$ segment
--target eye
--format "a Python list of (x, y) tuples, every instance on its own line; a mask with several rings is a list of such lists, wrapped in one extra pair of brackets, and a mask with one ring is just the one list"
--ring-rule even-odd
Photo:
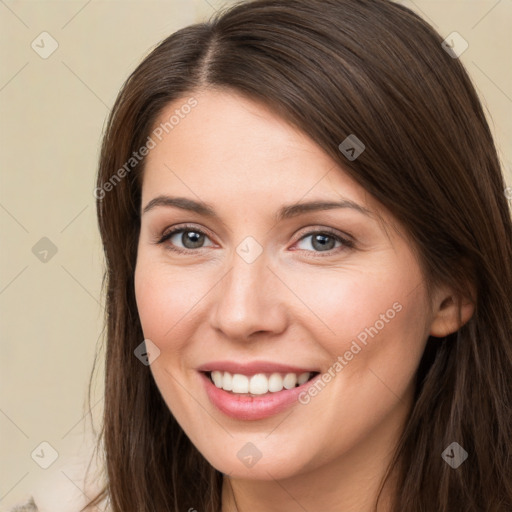
[[(207, 235), (201, 230), (193, 226), (187, 226), (178, 227), (166, 233), (158, 240), (157, 244), (161, 244), (168, 242), (167, 246), (170, 250), (181, 253), (185, 253), (191, 250), (203, 248), (205, 239), (209, 239)], [(181, 243), (182, 247), (177, 246), (176, 243)]]
[[(188, 253), (196, 249), (200, 249), (214, 245), (211, 243), (205, 246), (205, 240), (209, 240), (208, 234), (192, 225), (183, 225), (177, 227), (166, 233), (155, 243), (160, 244), (165, 244), (169, 250), (179, 253)], [(321, 230), (311, 231), (302, 236), (296, 244), (304, 243), (306, 247), (298, 247), (309, 252), (326, 253), (331, 254), (334, 249), (342, 250), (354, 247), (354, 242), (342, 236), (336, 232), (330, 229), (325, 228)], [(310, 239), (309, 243), (305, 243), (306, 239)]]
[[(309, 239), (311, 240), (303, 245), (307, 246), (299, 249), (311, 250), (308, 248), (312, 248), (314, 252), (328, 252), (336, 249), (353, 248), (354, 244), (352, 241), (345, 238), (333, 231), (328, 229), (322, 229), (324, 230), (312, 231), (302, 236), (298, 243), (303, 242)], [(338, 247), (335, 243), (339, 243)]]

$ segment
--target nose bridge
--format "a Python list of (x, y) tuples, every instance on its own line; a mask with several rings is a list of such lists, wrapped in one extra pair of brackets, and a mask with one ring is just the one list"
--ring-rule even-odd
[(266, 331), (278, 331), (284, 327), (285, 318), (279, 303), (274, 275), (267, 266), (267, 260), (264, 253), (255, 256), (254, 248), (249, 245), (240, 244), (230, 262), (230, 270), (219, 283), (218, 294), (212, 320), (213, 326), (222, 331), (229, 337), (240, 339), (247, 339), (253, 332)]

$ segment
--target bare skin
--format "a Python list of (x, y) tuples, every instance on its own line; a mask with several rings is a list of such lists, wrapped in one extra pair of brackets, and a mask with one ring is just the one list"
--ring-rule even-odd
[[(224, 478), (222, 512), (298, 512), (318, 510), (325, 512), (370, 512), (394, 448), (412, 406), (415, 374), (429, 335), (443, 336), (458, 329), (457, 311), (451, 289), (439, 288), (428, 298), (420, 267), (398, 222), (310, 139), (263, 106), (234, 93), (209, 90), (193, 92), (199, 104), (152, 149), (147, 160), (142, 187), (141, 224), (135, 280), (137, 304), (145, 337), (159, 347), (160, 355), (149, 367), (165, 401), (192, 442), (216, 469), (229, 476)], [(263, 360), (328, 371), (341, 355), (347, 364), (307, 403), (296, 403), (284, 411), (265, 419), (251, 421), (232, 418), (217, 409), (207, 396), (197, 366), (220, 358), (240, 362)], [(311, 211), (276, 222), (275, 215), (284, 206), (314, 200), (351, 202), (352, 206)], [(151, 200), (163, 195), (210, 203), (218, 217), (158, 204), (142, 213)], [(262, 249), (261, 253), (250, 265), (237, 252), (237, 247), (250, 235)], [(250, 441), (262, 455), (256, 464), (248, 468), (236, 454)], [(378, 511), (386, 512), (395, 489), (390, 481), (384, 492)], [(192, 93), (168, 106), (161, 121), (186, 102)], [(160, 244), (155, 243), (173, 228), (185, 224), (191, 225)], [(185, 235), (204, 233), (201, 246), (192, 246)], [(461, 307), (462, 322), (469, 320), (474, 308), (469, 304)], [(366, 331), (367, 340), (355, 354), (353, 342), (363, 338)], [(323, 245), (317, 240), (323, 232)]]

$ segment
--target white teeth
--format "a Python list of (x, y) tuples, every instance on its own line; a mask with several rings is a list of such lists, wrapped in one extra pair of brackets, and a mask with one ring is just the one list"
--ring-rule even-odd
[(278, 392), (284, 389), (291, 389), (308, 381), (312, 374), (309, 372), (305, 372), (298, 375), (294, 373), (281, 374), (279, 373), (266, 374), (262, 373), (256, 374), (250, 377), (242, 374), (232, 374), (228, 372), (212, 371), (211, 376), (213, 382), (217, 388), (232, 392), (238, 394), (245, 394), (262, 395), (271, 392)]
[(298, 382), (299, 385), (301, 385), (308, 381), (310, 377), (310, 373), (308, 372), (307, 372), (299, 375)]
[(277, 392), (282, 390), (283, 388), (283, 379), (279, 373), (273, 373), (268, 380), (268, 388), (270, 392)]
[(230, 391), (233, 389), (232, 386), (232, 375), (228, 373), (223, 374), (222, 376), (222, 372), (218, 372), (221, 376), (222, 379), (220, 388), (221, 386), (225, 391)]
[(211, 377), (216, 387), (221, 388), (223, 387), (223, 376), (221, 372), (219, 371), (214, 371), (212, 372), (211, 373)]
[(255, 374), (250, 378), (249, 387), (249, 392), (252, 394), (264, 394), (269, 391), (268, 386), (268, 380), (264, 374)]
[(297, 382), (297, 378), (296, 374), (292, 373), (287, 373), (283, 381), (283, 386), (287, 389), (291, 389), (295, 386)]
[(249, 393), (249, 379), (247, 376), (240, 374), (234, 374), (232, 377), (232, 389), (233, 393)]

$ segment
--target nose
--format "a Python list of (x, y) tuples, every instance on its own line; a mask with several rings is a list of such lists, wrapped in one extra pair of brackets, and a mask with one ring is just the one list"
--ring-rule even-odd
[(286, 296), (286, 287), (277, 276), (276, 270), (269, 267), (264, 252), (254, 261), (249, 263), (235, 253), (232, 259), (231, 267), (215, 288), (216, 292), (212, 302), (213, 306), (210, 321), (212, 327), (223, 334), (227, 338), (237, 341), (250, 341), (265, 335), (270, 336), (281, 333), (286, 329), (287, 321), (287, 310), (284, 303)]

